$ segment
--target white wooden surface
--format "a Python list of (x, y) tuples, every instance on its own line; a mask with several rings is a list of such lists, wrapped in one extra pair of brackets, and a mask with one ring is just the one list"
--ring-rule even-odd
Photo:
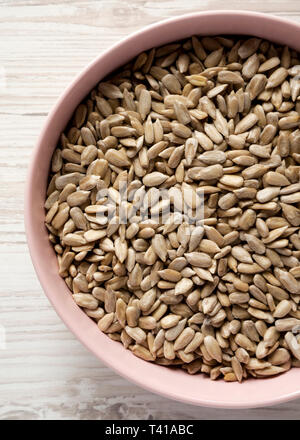
[[(254, 419), (300, 419), (300, 400), (270, 408), (247, 410), (219, 410), (199, 408), (170, 401), (147, 392), (119, 377), (103, 365), (79, 343), (60, 320), (45, 297), (34, 272), (26, 244), (23, 221), (23, 195), (27, 166), (36, 140), (48, 112), (58, 96), (74, 76), (99, 53), (121, 38), (145, 25), (164, 18), (198, 10), (224, 9), (225, 2), (221, 0), (117, 0), (113, 1), (105, 0), (0, 0), (0, 332), (6, 330), (6, 349), (0, 349), (0, 419), (140, 419), (144, 418), (157, 419), (235, 419), (239, 418)], [(272, 13), (300, 22), (300, 0), (228, 0), (225, 7), (229, 9), (248, 9)]]

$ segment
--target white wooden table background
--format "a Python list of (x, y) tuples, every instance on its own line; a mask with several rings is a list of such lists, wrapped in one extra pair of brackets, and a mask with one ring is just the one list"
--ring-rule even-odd
[[(26, 243), (23, 221), (23, 196), (27, 167), (34, 146), (47, 114), (59, 95), (78, 72), (96, 56), (121, 38), (143, 26), (168, 17), (194, 11), (224, 8), (224, 0), (114, 0), (0, 0), (0, 331), (4, 328), (6, 332), (6, 349), (0, 349), (0, 419), (160, 419), (243, 419), (300, 419), (300, 400), (269, 408), (246, 410), (218, 410), (195, 407), (171, 401), (145, 391), (121, 378), (104, 366), (78, 342), (57, 316), (43, 293), (32, 266)], [(248, 9), (276, 14), (300, 22), (300, 0), (227, 0), (226, 9)]]

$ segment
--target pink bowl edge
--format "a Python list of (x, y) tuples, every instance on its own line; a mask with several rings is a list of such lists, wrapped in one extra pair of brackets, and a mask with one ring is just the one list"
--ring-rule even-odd
[[(84, 69), (70, 84), (62, 94), (47, 117), (33, 153), (29, 169), (25, 192), (25, 226), (29, 249), (35, 269), (41, 284), (48, 298), (63, 321), (82, 343), (108, 366), (120, 375), (147, 390), (178, 401), (190, 404), (209, 407), (234, 409), (259, 407), (281, 403), (300, 397), (300, 390), (286, 392), (278, 391), (275, 396), (257, 399), (252, 396), (249, 401), (232, 399), (228, 396), (223, 400), (212, 394), (208, 397), (194, 397), (180, 396), (175, 392), (168, 389), (160, 389), (158, 384), (152, 385), (146, 377), (134, 377), (134, 371), (121, 365), (116, 365), (115, 359), (109, 354), (101, 354), (97, 351), (93, 342), (84, 337), (83, 332), (78, 330), (74, 306), (67, 310), (64, 303), (58, 303), (54, 298), (47, 280), (47, 275), (40, 262), (41, 252), (34, 226), (34, 220), (30, 208), (34, 206), (33, 195), (33, 175), (40, 160), (39, 156), (41, 147), (46, 140), (46, 135), (49, 130), (57, 112), (73, 89), (77, 87), (84, 77), (103, 59), (111, 52), (124, 44), (128, 44), (144, 34), (166, 26), (199, 18), (214, 19), (220, 19), (232, 17), (233, 19), (258, 18), (259, 25), (266, 24), (271, 25), (280, 24), (289, 28), (290, 33), (294, 30), (299, 32), (299, 25), (286, 19), (255, 12), (245, 11), (219, 10), (188, 14), (161, 21), (141, 29), (118, 42), (101, 54)], [(264, 388), (263, 382), (273, 381), (273, 379), (259, 380), (258, 387)], [(135, 358), (136, 370), (145, 362)], [(111, 345), (115, 343), (105, 336)], [(108, 346), (102, 338), (101, 343)], [(258, 34), (254, 28), (253, 35)], [(228, 394), (230, 394), (230, 388), (227, 388)], [(278, 40), (274, 33), (274, 40)], [(286, 44), (293, 46), (292, 42)], [(285, 36), (280, 40), (286, 40)], [(175, 40), (175, 37), (167, 41)], [(233, 34), (238, 33), (233, 30)], [(225, 385), (229, 387), (230, 383)]]

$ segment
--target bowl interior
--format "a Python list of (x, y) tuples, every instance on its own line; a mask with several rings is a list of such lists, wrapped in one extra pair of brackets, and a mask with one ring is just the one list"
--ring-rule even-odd
[(241, 34), (258, 36), (300, 50), (300, 25), (276, 17), (250, 12), (216, 11), (182, 16), (156, 24), (134, 34), (117, 44), (100, 56), (77, 77), (60, 98), (48, 117), (33, 155), (29, 173), (26, 191), (25, 219), (28, 242), (33, 262), (41, 284), (49, 299), (62, 319), (80, 340), (100, 359), (124, 377), (149, 390), (177, 400), (192, 404), (219, 407), (233, 407), (238, 408), (260, 406), (282, 402), (300, 395), (300, 370), (294, 369), (279, 377), (258, 380), (249, 379), (242, 384), (219, 381), (214, 382), (202, 375), (191, 376), (182, 371), (163, 367), (146, 362), (136, 357), (129, 351), (124, 349), (122, 345), (111, 340), (99, 330), (95, 323), (75, 304), (65, 283), (58, 274), (56, 258), (52, 247), (49, 242), (44, 222), (44, 204), (49, 166), (52, 154), (60, 135), (70, 118), (75, 108), (94, 86), (109, 73), (124, 64), (133, 57), (144, 50), (193, 35)]

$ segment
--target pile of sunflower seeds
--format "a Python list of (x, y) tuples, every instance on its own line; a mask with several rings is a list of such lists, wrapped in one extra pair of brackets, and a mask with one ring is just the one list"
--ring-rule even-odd
[[(300, 59), (296, 51), (257, 38), (193, 37), (187, 40), (170, 44), (144, 52), (100, 83), (77, 108), (53, 155), (46, 201), (46, 225), (58, 259), (59, 272), (72, 292), (74, 300), (108, 337), (121, 343), (139, 358), (162, 365), (181, 367), (191, 374), (202, 372), (214, 379), (222, 377), (227, 381), (240, 381), (252, 376), (258, 378), (275, 375), (300, 366), (300, 173)], [(169, 198), (159, 198), (161, 190), (168, 190)], [(194, 219), (193, 214), (198, 208), (203, 215)], [(127, 200), (121, 198), (126, 187)]]

